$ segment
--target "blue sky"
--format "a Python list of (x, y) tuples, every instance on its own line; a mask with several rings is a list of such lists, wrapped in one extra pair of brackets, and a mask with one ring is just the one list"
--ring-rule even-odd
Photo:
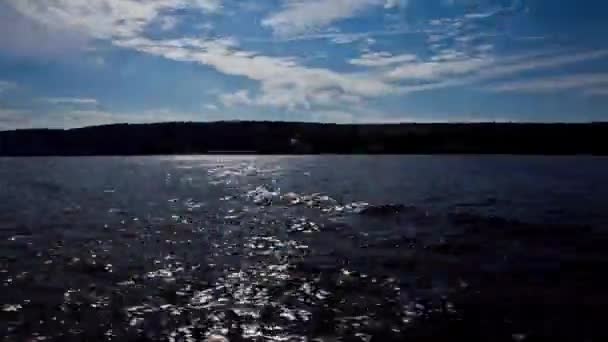
[(608, 121), (608, 13), (607, 1), (545, 0), (101, 0), (0, 0), (0, 129), (41, 127), (66, 128), (122, 122), (249, 120), (278, 120), (350, 123), (383, 122), (560, 121), (573, 122)]

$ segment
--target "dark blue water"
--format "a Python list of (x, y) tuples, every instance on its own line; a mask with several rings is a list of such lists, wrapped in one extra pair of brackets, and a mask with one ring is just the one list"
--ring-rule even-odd
[(446, 156), (326, 157), (212, 157), (70, 158), (0, 159), (0, 272), (2, 308), (0, 326), (7, 340), (203, 340), (214, 333), (236, 341), (403, 341), (450, 341), (457, 339), (487, 341), (604, 340), (603, 317), (608, 298), (603, 272), (608, 268), (608, 253), (604, 251), (608, 238), (608, 159), (585, 157)]

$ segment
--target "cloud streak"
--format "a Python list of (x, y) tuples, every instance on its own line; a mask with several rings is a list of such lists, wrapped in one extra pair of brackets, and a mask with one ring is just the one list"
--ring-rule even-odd
[(148, 0), (144, 1), (134, 0), (98, 0), (92, 1), (70, 0), (45, 1), (43, 5), (39, 0), (6, 0), (9, 5), (19, 13), (35, 22), (51, 29), (78, 32), (87, 37), (95, 39), (111, 39), (119, 37), (132, 37), (140, 35), (147, 26), (161, 16), (163, 12), (187, 8), (209, 13), (218, 12), (221, 8), (221, 0)]
[[(517, 76), (532, 72), (538, 72), (608, 57), (608, 50), (597, 50), (599, 51), (567, 52), (562, 51), (557, 54), (535, 53), (529, 53), (504, 57), (493, 57), (469, 58), (454, 61), (450, 60), (441, 62), (413, 62), (398, 66), (386, 74), (387, 78), (394, 81), (408, 82), (417, 81), (427, 81), (423, 84), (407, 85), (399, 89), (404, 93), (410, 93), (428, 91), (452, 87), (484, 84), (488, 82)], [(483, 88), (489, 90), (492, 88)]]
[(350, 43), (369, 39), (373, 39), (377, 37), (385, 37), (421, 34), (425, 32), (408, 29), (393, 29), (391, 30), (368, 31), (362, 32), (332, 32), (310, 33), (306, 33), (290, 36), (273, 37), (272, 39), (248, 38), (241, 39), (244, 41), (268, 43), (305, 41), (324, 40), (328, 40), (340, 44)]
[(177, 61), (196, 63), (208, 66), (226, 75), (243, 77), (260, 83), (260, 93), (253, 98), (249, 92), (240, 92), (221, 99), (226, 104), (256, 104), (288, 109), (303, 108), (310, 108), (314, 105), (339, 105), (343, 103), (355, 103), (365, 98), (389, 95), (395, 92), (395, 87), (386, 81), (365, 73), (339, 73), (328, 69), (307, 67), (296, 62), (296, 58), (286, 57), (271, 57), (236, 49), (236, 43), (229, 40), (211, 40), (189, 39), (154, 41), (141, 38), (119, 42), (122, 46)]
[(372, 52), (368, 53), (364, 53), (358, 58), (349, 60), (350, 64), (361, 66), (372, 67), (384, 67), (396, 64), (403, 63), (412, 62), (417, 60), (417, 56), (412, 54), (393, 55), (387, 52)]
[(367, 9), (374, 6), (383, 6), (388, 9), (398, 6), (398, 2), (394, 0), (284, 0), (281, 10), (269, 16), (262, 21), (262, 25), (272, 29), (274, 33), (280, 36), (291, 36), (307, 32), (313, 32), (332, 23), (355, 16)]
[[(494, 92), (511, 92), (534, 93), (542, 93), (553, 92), (576, 89), (584, 89), (600, 85), (608, 86), (608, 74), (573, 74), (564, 76), (539, 78), (519, 81), (507, 82), (487, 88)], [(596, 89), (587, 89), (587, 93), (593, 93)]]
[(41, 98), (40, 101), (55, 105), (68, 105), (89, 106), (96, 106), (99, 104), (97, 100), (92, 98), (82, 98), (60, 97), (53, 97), (49, 98)]
[(418, 80), (435, 81), (454, 76), (459, 76), (476, 73), (495, 62), (492, 58), (467, 58), (467, 59), (443, 61), (441, 62), (422, 62), (406, 63), (399, 66), (388, 72), (386, 76), (388, 79), (396, 81), (401, 80)]

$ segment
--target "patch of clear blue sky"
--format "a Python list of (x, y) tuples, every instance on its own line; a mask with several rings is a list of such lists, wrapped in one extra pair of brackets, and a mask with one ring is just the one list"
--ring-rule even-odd
[[(199, 119), (241, 119), (314, 120), (321, 111), (353, 112), (353, 120), (400, 119), (428, 121), (497, 120), (530, 121), (591, 121), (608, 120), (608, 95), (584, 96), (591, 88), (557, 88), (552, 91), (492, 92), (485, 88), (503, 82), (522, 82), (587, 74), (608, 74), (608, 58), (598, 58), (550, 68), (532, 69), (504, 76), (500, 79), (405, 94), (390, 94), (366, 98), (356, 106), (338, 103), (334, 106), (312, 103), (309, 107), (287, 108), (249, 103), (224, 107), (220, 95), (246, 90), (253, 101), (263, 92), (264, 83), (243, 76), (228, 74), (209, 65), (179, 61), (114, 46), (110, 41), (104, 40), (89, 43), (88, 48), (55, 55), (18, 55), (1, 44), (5, 39), (0, 39), (0, 80), (16, 83), (19, 87), (0, 93), (0, 110), (27, 109), (36, 117), (59, 110), (40, 98), (88, 98), (98, 100), (95, 110), (111, 113), (129, 113), (135, 116), (144, 111), (162, 109), (178, 113), (200, 113)], [(220, 13), (209, 14), (187, 8), (179, 8), (160, 13), (178, 19), (173, 29), (163, 29), (161, 20), (152, 21), (143, 33), (146, 38), (156, 40), (176, 39), (185, 37), (210, 39), (233, 38), (237, 43), (236, 49), (271, 57), (292, 57), (301, 67), (326, 69), (339, 74), (366, 73), (377, 75), (378, 70), (353, 65), (348, 61), (368, 52), (387, 52), (394, 55), (411, 54), (426, 62), (438, 53), (428, 40), (433, 30), (445, 35), (456, 29), (430, 25), (431, 20), (449, 18), (463, 21), (457, 36), (440, 41), (441, 48), (462, 51), (470, 58), (475, 57), (478, 46), (489, 45), (495, 59), (536, 51), (557, 51), (560, 56), (608, 48), (608, 2), (597, 0), (580, 1), (572, 0), (419, 0), (401, 1), (409, 5), (391, 9), (375, 6), (288, 37), (278, 36), (261, 22), (282, 10), (283, 1), (273, 0), (261, 4), (257, 2), (225, 1)], [(361, 34), (374, 40), (357, 39), (346, 43), (332, 40), (331, 34)], [(467, 35), (479, 35), (466, 45), (456, 39)], [(608, 76), (606, 84), (598, 83), (592, 85), (594, 91), (608, 90)], [(439, 81), (398, 81), (398, 85)], [(463, 19), (470, 14), (479, 15), (476, 19)], [(0, 8), (8, 6), (0, 0)], [(211, 114), (213, 105), (219, 109)]]

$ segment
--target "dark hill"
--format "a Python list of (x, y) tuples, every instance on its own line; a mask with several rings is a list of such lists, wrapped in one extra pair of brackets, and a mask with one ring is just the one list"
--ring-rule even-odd
[(146, 155), (169, 154), (242, 153), (277, 154), (334, 153), (342, 154), (363, 153), (375, 154), (442, 153), (481, 154), (587, 154), (608, 155), (608, 123), (570, 124), (524, 124), (508, 123), (349, 125), (274, 122), (217, 122), (213, 123), (186, 123), (124, 124), (65, 130), (36, 129), (0, 132), (0, 156), (84, 155)]

